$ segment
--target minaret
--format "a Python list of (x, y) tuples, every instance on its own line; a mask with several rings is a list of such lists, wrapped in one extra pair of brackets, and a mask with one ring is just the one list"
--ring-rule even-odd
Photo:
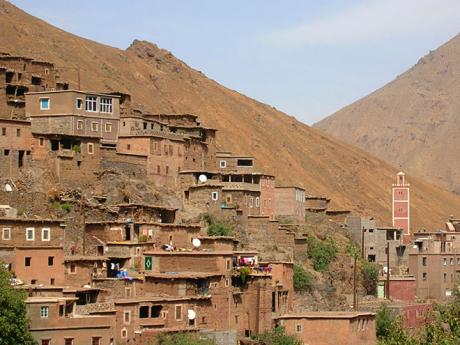
[(406, 184), (405, 175), (402, 171), (397, 174), (397, 179), (396, 184), (392, 184), (392, 221), (393, 227), (403, 229), (403, 239), (404, 243), (410, 243), (410, 197), (409, 184)]

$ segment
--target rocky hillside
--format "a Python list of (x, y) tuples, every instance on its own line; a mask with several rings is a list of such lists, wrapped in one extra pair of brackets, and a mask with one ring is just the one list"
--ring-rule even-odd
[[(84, 39), (63, 31), (25, 13), (7, 2), (0, 0), (0, 50), (15, 54), (20, 54), (51, 61), (62, 68), (62, 74), (75, 89), (77, 77), (76, 68), (81, 68), (82, 89), (130, 92), (137, 103), (141, 103), (148, 109), (155, 112), (189, 112), (199, 115), (203, 123), (219, 129), (219, 146), (228, 150), (254, 155), (268, 171), (277, 175), (279, 183), (303, 185), (311, 194), (325, 194), (333, 198), (336, 207), (345, 208), (374, 215), (386, 225), (390, 222), (391, 184), (397, 169), (352, 146), (322, 134), (318, 131), (275, 109), (222, 86), (177, 59), (170, 53), (159, 48), (152, 43), (136, 41), (125, 51)], [(413, 208), (412, 213), (415, 226), (434, 227), (460, 208), (460, 198), (413, 176), (408, 176), (413, 188)]]
[(366, 97), (346, 107), (315, 125), (325, 132), (360, 147), (392, 164), (450, 190), (460, 193), (460, 162), (457, 158), (460, 145), (460, 96), (460, 34), (447, 43), (420, 59), (417, 64), (390, 83)]

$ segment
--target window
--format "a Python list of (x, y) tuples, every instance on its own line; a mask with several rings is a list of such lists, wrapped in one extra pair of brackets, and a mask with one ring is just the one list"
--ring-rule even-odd
[(129, 144), (127, 144), (127, 150), (130, 150), (131, 149), (131, 145)]
[(444, 258), (443, 261), (443, 265), (447, 265), (447, 258)]
[(86, 111), (91, 112), (96, 112), (97, 110), (97, 97), (95, 96), (87, 96), (86, 99)]
[(213, 201), (217, 201), (218, 199), (218, 192), (212, 192), (211, 194), (211, 198)]
[(22, 129), (18, 128), (16, 130), (16, 136), (19, 137), (21, 136), (21, 130)]
[(253, 208), (254, 204), (254, 199), (251, 195), (251, 197), (249, 197), (249, 207), (252, 208)]
[(296, 333), (301, 333), (302, 331), (302, 325), (300, 324), (296, 324)]
[(423, 272), (422, 277), (422, 278), (425, 282), (427, 279), (427, 273), (425, 272)]
[(453, 258), (450, 258), (450, 265), (453, 265), (454, 263), (454, 262)]
[(231, 261), (232, 260), (228, 259), (226, 261), (226, 268), (227, 270), (231, 270)]
[(42, 228), (42, 241), (50, 241), (50, 228)]
[(127, 330), (125, 328), (121, 330), (121, 337), (123, 338), (127, 338), (128, 334)]
[(54, 264), (54, 258), (53, 256), (49, 256), (48, 259), (48, 266), (53, 266)]
[(92, 345), (101, 345), (101, 339), (103, 338), (99, 337), (92, 337)]
[(49, 110), (50, 108), (50, 99), (48, 98), (40, 98), (39, 102), (40, 104), (40, 110)]
[(49, 307), (47, 306), (41, 306), (40, 309), (40, 317), (43, 318), (48, 318), (49, 314)]
[(50, 278), (50, 285), (55, 285), (55, 279), (54, 278)]
[(6, 136), (6, 128), (2, 128), (2, 136)]
[(11, 240), (11, 228), (3, 228), (2, 231), (2, 240)]
[(65, 338), (64, 341), (64, 345), (74, 345), (74, 339), (72, 338)]
[(77, 98), (76, 101), (76, 109), (82, 109), (83, 105), (83, 100), (79, 98)]
[(87, 150), (88, 148), (88, 154), (94, 154), (94, 144), (92, 143), (88, 143)]
[(41, 341), (41, 345), (51, 345), (51, 340), (49, 339), (42, 339)]
[(169, 173), (169, 166), (166, 166), (166, 172), (165, 172), (167, 176)]
[(9, 149), (5, 149), (4, 151), (4, 155), (7, 156), (9, 156), (10, 150)]
[(76, 272), (76, 265), (74, 264), (70, 264), (69, 269), (69, 273), (71, 274), (75, 274)]
[(151, 318), (159, 318), (162, 314), (162, 308), (164, 307), (157, 305), (151, 307)]
[(161, 169), (160, 165), (157, 165), (157, 174), (160, 174), (161, 173)]
[(258, 197), (256, 197), (255, 202), (255, 206), (258, 207), (260, 206), (260, 198)]
[(100, 112), (105, 113), (112, 113), (112, 98), (102, 97), (100, 99)]
[(178, 321), (182, 320), (182, 305), (175, 305), (175, 320)]
[(96, 122), (92, 122), (91, 125), (91, 130), (94, 131), (98, 131), (98, 123)]
[(149, 316), (149, 307), (147, 306), (141, 306), (139, 309), (139, 318), (148, 318)]
[(77, 130), (83, 130), (84, 128), (84, 121), (82, 120), (77, 120)]
[(25, 266), (30, 267), (31, 265), (31, 257), (25, 257)]
[(112, 123), (106, 123), (105, 126), (105, 132), (109, 133), (112, 132)]
[(219, 168), (226, 168), (227, 166), (227, 162), (224, 160), (220, 160), (219, 166), (221, 167)]
[(447, 273), (444, 273), (443, 276), (443, 280), (445, 284), (447, 281)]
[(35, 230), (32, 226), (32, 228), (26, 228), (26, 240), (29, 241), (33, 241), (35, 238)]
[(425, 266), (427, 265), (427, 257), (423, 257), (422, 260), (422, 265)]
[(45, 138), (41, 137), (39, 139), (39, 146), (44, 146), (44, 139)]
[(123, 316), (123, 320), (125, 324), (130, 324), (131, 320), (131, 311), (124, 311)]

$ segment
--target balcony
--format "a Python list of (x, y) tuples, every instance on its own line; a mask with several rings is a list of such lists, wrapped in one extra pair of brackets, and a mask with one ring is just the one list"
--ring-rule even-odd
[(158, 318), (139, 318), (139, 325), (143, 327), (152, 327), (165, 326), (165, 319), (161, 317), (156, 317)]
[(223, 182), (223, 189), (232, 190), (244, 190), (249, 191), (260, 192), (260, 185), (258, 184), (254, 184), (246, 182)]
[(72, 158), (74, 157), (76, 152), (74, 150), (70, 149), (63, 149), (58, 151), (57, 152), (57, 157), (62, 158)]

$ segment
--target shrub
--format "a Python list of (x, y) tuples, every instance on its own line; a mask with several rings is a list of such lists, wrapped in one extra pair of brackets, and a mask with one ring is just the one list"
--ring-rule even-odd
[(284, 327), (276, 327), (273, 331), (269, 332), (267, 331), (254, 337), (258, 341), (265, 345), (301, 345), (302, 343), (297, 337), (293, 336), (287, 334)]
[(156, 344), (161, 345), (215, 345), (215, 342), (209, 339), (201, 339), (198, 335), (194, 334), (180, 333), (170, 334), (164, 333), (160, 333), (156, 338)]
[(147, 242), (147, 238), (148, 239), (146, 235), (139, 235), (138, 240), (138, 242)]
[(308, 250), (308, 257), (312, 260), (314, 269), (320, 272), (327, 271), (331, 262), (336, 258), (338, 251), (338, 247), (335, 241), (330, 237), (329, 237), (322, 241), (315, 238), (315, 237), (310, 236), (307, 238)]
[(72, 208), (70, 204), (66, 203), (62, 204), (61, 205), (61, 209), (66, 212), (68, 213), (70, 212)]
[(361, 269), (362, 277), (363, 281), (363, 285), (366, 290), (367, 294), (371, 295), (375, 295), (376, 293), (378, 282), (379, 269), (377, 265), (377, 264), (369, 262), (365, 260), (362, 260)]
[(232, 229), (230, 225), (222, 221), (216, 219), (213, 215), (207, 213), (205, 214), (204, 214), (203, 218), (208, 225), (208, 229), (207, 232), (209, 236), (227, 236), (231, 235), (232, 231)]
[(249, 267), (241, 267), (239, 272), (240, 276), (240, 280), (244, 285), (247, 279), (247, 278), (251, 272), (251, 268)]
[(294, 264), (294, 271), (293, 275), (294, 287), (295, 291), (300, 292), (311, 291), (311, 290), (313, 286), (313, 277), (308, 271), (304, 270), (302, 266), (296, 264), (295, 266)]

